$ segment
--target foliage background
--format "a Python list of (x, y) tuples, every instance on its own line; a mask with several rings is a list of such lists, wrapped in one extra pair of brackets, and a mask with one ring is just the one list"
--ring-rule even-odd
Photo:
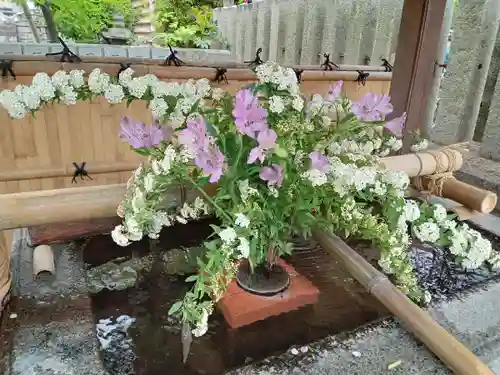
[(113, 24), (113, 18), (115, 14), (120, 14), (124, 19), (126, 27), (131, 28), (138, 19), (138, 15), (132, 6), (131, 0), (36, 0), (35, 4), (39, 5), (44, 4), (49, 4), (53, 14), (53, 18), (59, 32), (66, 38), (79, 42), (96, 42), (99, 38), (99, 33), (105, 30)]

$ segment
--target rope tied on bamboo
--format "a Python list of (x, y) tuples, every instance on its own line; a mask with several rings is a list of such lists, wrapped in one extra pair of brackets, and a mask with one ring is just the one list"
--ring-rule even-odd
[(412, 183), (415, 187), (418, 190), (428, 198), (432, 195), (443, 197), (443, 187), (446, 181), (451, 179), (455, 179), (453, 172), (449, 171), (450, 172), (437, 173), (432, 175), (424, 176), (417, 176), (412, 179)]

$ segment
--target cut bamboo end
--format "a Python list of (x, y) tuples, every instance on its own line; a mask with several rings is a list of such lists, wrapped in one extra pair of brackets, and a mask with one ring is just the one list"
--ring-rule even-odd
[(55, 275), (55, 267), (54, 256), (52, 248), (48, 245), (41, 245), (36, 247), (33, 251), (33, 269), (34, 279), (38, 278), (42, 274), (47, 273), (51, 275)]

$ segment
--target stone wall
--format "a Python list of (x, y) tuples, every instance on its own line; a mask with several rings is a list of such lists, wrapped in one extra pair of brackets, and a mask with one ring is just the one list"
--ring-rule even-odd
[(261, 57), (265, 60), (272, 60), (285, 64), (320, 64), (323, 60), (322, 53), (329, 53), (333, 62), (345, 64), (357, 64), (380, 65), (380, 59), (385, 58), (392, 61), (396, 45), (403, 0), (312, 0), (308, 1), (296, 0), (254, 0), (252, 4), (248, 4), (218, 8), (214, 10), (219, 32), (228, 40), (231, 51), (239, 60), (251, 60), (255, 55), (255, 51), (259, 48), (264, 49)]

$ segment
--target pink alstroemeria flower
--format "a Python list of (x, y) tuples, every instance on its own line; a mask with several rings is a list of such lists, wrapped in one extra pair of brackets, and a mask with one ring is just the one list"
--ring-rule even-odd
[(385, 124), (384, 128), (388, 130), (396, 136), (398, 137), (402, 137), (402, 133), (404, 128), (407, 117), (406, 111), (402, 116), (393, 119), (389, 121)]
[(248, 89), (244, 89), (237, 92), (235, 96), (235, 103), (232, 113), (235, 119), (235, 124), (240, 132), (253, 138), (256, 138), (258, 132), (267, 128), (267, 111), (261, 107), (258, 98), (254, 96), (252, 90)]
[(156, 124), (154, 125), (146, 125), (141, 122), (136, 122), (125, 115), (120, 121), (121, 127), (119, 134), (121, 140), (130, 144), (132, 148), (136, 149), (143, 148), (149, 148), (157, 145), (162, 141), (166, 139), (166, 134), (165, 129), (161, 126)]
[(382, 95), (378, 95), (373, 93), (369, 93), (364, 95), (356, 102), (352, 103), (351, 107), (351, 111), (359, 120), (364, 121), (372, 121), (383, 120), (385, 116), (389, 114), (393, 111), (393, 107), (390, 101), (390, 97), (384, 94)]
[(284, 177), (283, 171), (281, 166), (277, 164), (273, 164), (270, 166), (261, 168), (259, 175), (262, 180), (267, 182), (267, 185), (270, 186), (276, 185), (277, 187), (281, 187)]
[(311, 169), (316, 169), (324, 173), (328, 172), (329, 166), (329, 161), (327, 157), (318, 152), (314, 151), (309, 154), (309, 157), (311, 161)]
[(339, 80), (341, 81), (338, 81), (333, 84), (329, 85), (329, 90), (327, 96), (325, 97), (325, 101), (332, 103), (334, 102), (340, 97), (343, 84), (343, 80)]
[(188, 121), (185, 129), (179, 131), (178, 136), (178, 140), (180, 144), (184, 145), (187, 149), (195, 154), (199, 151), (208, 149), (209, 144), (209, 140), (208, 136), (206, 132), (206, 125), (203, 118), (199, 118), (193, 119)]
[(249, 164), (254, 163), (258, 158), (262, 163), (265, 158), (266, 151), (275, 147), (276, 145), (277, 133), (270, 129), (266, 129), (259, 132), (257, 136), (258, 146), (253, 148), (250, 152), (247, 162)]
[(214, 183), (218, 181), (222, 175), (224, 168), (225, 157), (215, 144), (212, 149), (203, 150), (199, 152), (195, 158), (195, 164), (207, 174), (210, 175), (209, 183)]

